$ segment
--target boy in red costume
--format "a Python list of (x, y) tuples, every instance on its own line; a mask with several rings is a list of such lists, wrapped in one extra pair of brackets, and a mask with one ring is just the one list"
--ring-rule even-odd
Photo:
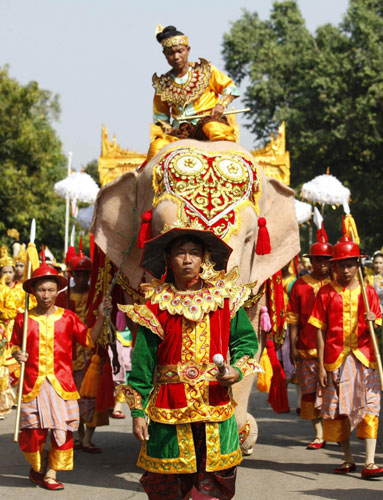
[(383, 476), (383, 470), (374, 463), (380, 405), (380, 393), (379, 378), (373, 346), (369, 333), (367, 321), (373, 321), (376, 328), (381, 322), (381, 313), (377, 294), (371, 286), (367, 286), (366, 291), (371, 312), (366, 313), (359, 282), (357, 276), (360, 254), (358, 245), (349, 240), (343, 229), (343, 236), (333, 248), (333, 261), (337, 279), (322, 287), (318, 293), (309, 323), (317, 328), (317, 333), (319, 368), (319, 380), (322, 392), (321, 415), (323, 419), (324, 440), (340, 442), (346, 461), (333, 471), (338, 474), (346, 474), (356, 470), (355, 461), (351, 452), (349, 436), (353, 429), (357, 428), (357, 437), (365, 440), (366, 455), (364, 467), (361, 474), (363, 480)]
[[(79, 397), (72, 375), (72, 348), (74, 340), (83, 345), (90, 345), (97, 340), (102, 330), (105, 312), (105, 307), (110, 307), (110, 303), (106, 301), (100, 305), (98, 317), (95, 325), (91, 331), (81, 322), (77, 315), (68, 310), (57, 307), (55, 303), (58, 291), (67, 285), (67, 280), (58, 274), (56, 270), (45, 263), (43, 258), (43, 263), (23, 285), (25, 292), (34, 294), (38, 305), (29, 313), (26, 352), (21, 351), (24, 315), (20, 314), (16, 317), (11, 344), (20, 348), (12, 354), (19, 363), (26, 362), (21, 411), (19, 443), (25, 457), (32, 467), (29, 474), (31, 481), (49, 490), (63, 489), (63, 484), (56, 481), (56, 470), (71, 470), (73, 466), (73, 431), (77, 430), (79, 419), (78, 405), (76, 401)], [(49, 455), (44, 451), (49, 428), (51, 432)]]
[(322, 448), (326, 445), (323, 436), (323, 428), (319, 410), (315, 408), (316, 393), (318, 376), (318, 363), (316, 343), (316, 328), (308, 323), (315, 301), (316, 295), (321, 287), (330, 282), (330, 259), (332, 255), (332, 247), (328, 242), (326, 234), (322, 223), (322, 228), (318, 230), (317, 241), (311, 247), (309, 256), (312, 267), (312, 272), (298, 279), (294, 284), (291, 291), (287, 311), (287, 321), (289, 325), (291, 352), (291, 359), (296, 368), (296, 373), (302, 393), (300, 418), (311, 420), (315, 431), (315, 440), (308, 445), (307, 449), (313, 450)]

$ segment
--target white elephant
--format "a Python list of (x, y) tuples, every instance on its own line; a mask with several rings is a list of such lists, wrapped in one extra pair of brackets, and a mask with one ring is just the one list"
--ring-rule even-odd
[[(151, 235), (156, 237), (163, 229), (165, 224), (170, 225), (181, 217), (194, 219), (220, 236), (233, 250), (228, 263), (228, 269), (238, 265), (243, 284), (254, 283), (253, 292), (255, 296), (263, 283), (300, 252), (298, 227), (294, 207), (294, 191), (273, 178), (267, 178), (250, 153), (239, 144), (225, 141), (215, 142), (201, 142), (193, 140), (180, 140), (165, 147), (146, 165), (142, 173), (129, 172), (103, 187), (97, 198), (95, 212), (91, 230), (95, 236), (95, 241), (116, 266), (120, 265), (128, 248), (129, 252), (122, 267), (123, 274), (128, 278), (130, 287), (137, 290), (143, 281), (150, 279), (140, 267), (142, 251), (134, 244), (141, 225), (141, 215), (152, 208)], [(256, 422), (247, 412), (248, 399), (255, 376), (249, 376), (233, 387), (234, 397), (238, 403), (236, 414), (239, 429), (244, 437), (242, 448), (245, 453), (251, 449), (256, 437)], [(260, 256), (255, 252), (259, 230), (258, 221), (261, 217), (266, 219), (272, 252)], [(248, 311), (252, 323), (258, 331), (258, 315), (255, 303)]]

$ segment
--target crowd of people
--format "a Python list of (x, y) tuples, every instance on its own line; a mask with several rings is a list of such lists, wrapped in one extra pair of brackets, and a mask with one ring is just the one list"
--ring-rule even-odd
[[(243, 308), (247, 296), (246, 287), (225, 280), (226, 265), (230, 250), (218, 237), (215, 245), (210, 241), (213, 233), (187, 228), (167, 231), (156, 238), (155, 245), (144, 249), (143, 267), (158, 280), (146, 288), (146, 304), (118, 306), (136, 326), (133, 354), (129, 369), (119, 381), (117, 401), (109, 398), (109, 408), (97, 408), (97, 391), (92, 390), (92, 372), (103, 373), (106, 365), (110, 374), (115, 367), (115, 346), (108, 357), (97, 341), (105, 326), (105, 312), (112, 308), (111, 298), (100, 301), (95, 323), (89, 329), (87, 311), (92, 262), (81, 250), (68, 263), (66, 276), (45, 262), (45, 257), (29, 279), (24, 279), (25, 255), (22, 250), (17, 259), (9, 257), (4, 250), (0, 265), (2, 280), (0, 291), (1, 326), (3, 334), (1, 365), (1, 417), (5, 418), (15, 404), (14, 388), (18, 382), (18, 364), (25, 363), (26, 369), (23, 384), (19, 441), (21, 450), (31, 467), (29, 477), (32, 482), (50, 490), (65, 488), (56, 478), (56, 471), (72, 469), (74, 448), (97, 454), (103, 451), (91, 442), (95, 428), (106, 424), (111, 413), (117, 418), (124, 418), (119, 405), (123, 400), (130, 405), (134, 435), (143, 443), (137, 463), (145, 470), (141, 482), (149, 498), (233, 498), (235, 491), (236, 467), (242, 460), (230, 387), (258, 368), (255, 358), (259, 340)], [(378, 330), (381, 325), (383, 255), (377, 251), (373, 257), (374, 270), (364, 280), (370, 310), (366, 313), (357, 274), (361, 259), (359, 247), (344, 234), (335, 246), (329, 244), (323, 228), (308, 255), (310, 269), (300, 269), (295, 277), (286, 279), (288, 336), (286, 343), (296, 382), (301, 390), (300, 417), (312, 421), (314, 436), (307, 449), (320, 450), (329, 441), (339, 443), (344, 453), (344, 463), (334, 469), (335, 474), (347, 474), (357, 469), (350, 445), (350, 434), (356, 428), (357, 436), (365, 441), (365, 465), (361, 473), (363, 479), (383, 476), (383, 469), (374, 463), (380, 405), (380, 386), (376, 357), (368, 331), (368, 321)], [(31, 298), (28, 319), (26, 351), (22, 351), (25, 293)], [(212, 360), (216, 353), (223, 355), (224, 363), (221, 367)], [(126, 323), (119, 330), (130, 331)], [(46, 444), (51, 430), (49, 449)]]
[[(81, 250), (67, 258), (65, 271), (47, 263), (43, 250), (40, 264), (26, 277), (26, 252), (22, 246), (13, 258), (3, 249), (0, 262), (0, 419), (4, 419), (16, 404), (15, 389), (21, 382), (19, 365), (25, 365), (21, 399), (19, 445), (29, 465), (31, 482), (51, 491), (64, 489), (55, 472), (73, 469), (73, 449), (80, 449), (89, 454), (103, 452), (93, 441), (96, 428), (107, 424), (109, 417), (124, 418), (120, 403), (129, 403), (135, 436), (142, 444), (137, 464), (145, 470), (140, 482), (151, 500), (167, 499), (228, 500), (234, 496), (237, 467), (242, 457), (231, 386), (260, 370), (258, 340), (267, 336), (274, 347), (268, 321), (260, 322), (264, 331), (256, 332), (244, 309), (251, 290), (239, 281), (239, 272), (226, 271), (231, 248), (210, 231), (192, 228), (185, 223), (144, 242), (142, 266), (155, 280), (142, 286), (145, 301), (129, 305), (123, 296), (116, 302), (99, 281), (99, 268), (92, 273), (93, 262)], [(364, 480), (383, 476), (383, 469), (374, 463), (380, 405), (379, 354), (371, 341), (376, 332), (381, 337), (383, 293), (383, 253), (373, 254), (373, 272), (366, 273), (365, 283), (358, 278), (361, 261), (359, 246), (348, 238), (346, 231), (335, 245), (329, 244), (323, 226), (305, 258), (310, 269), (289, 271), (289, 263), (283, 270), (287, 327), (285, 342), (276, 346), (286, 381), (296, 382), (300, 394), (299, 415), (313, 423), (313, 439), (306, 447), (313, 451), (323, 448), (328, 441), (340, 443), (345, 459), (333, 472), (344, 475), (357, 470), (350, 444), (350, 434), (355, 428), (358, 437), (365, 441), (365, 463), (360, 475)], [(155, 89), (154, 115), (157, 126), (148, 154), (149, 160), (165, 145), (184, 137), (202, 140), (235, 140), (235, 131), (223, 114), (227, 105), (239, 94), (232, 80), (205, 60), (190, 64), (188, 38), (174, 27), (159, 28), (156, 36), (173, 71), (152, 80)], [(102, 289), (103, 293), (95, 306), (94, 294)], [(194, 117), (208, 108), (208, 116)]]

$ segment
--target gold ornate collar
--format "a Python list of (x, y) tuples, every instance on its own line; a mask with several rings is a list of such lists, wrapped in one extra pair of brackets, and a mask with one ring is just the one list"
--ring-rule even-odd
[(191, 62), (188, 79), (185, 84), (178, 84), (170, 72), (160, 76), (154, 74), (152, 78), (152, 83), (155, 90), (156, 94), (160, 96), (162, 100), (172, 106), (183, 107), (200, 97), (208, 86), (211, 75), (211, 71), (209, 62), (201, 57), (200, 62)]
[(229, 298), (230, 302), (230, 307), (233, 317), (239, 308), (247, 299), (250, 293), (252, 284), (245, 286), (239, 282), (239, 271), (236, 266), (227, 275), (222, 271), (210, 279), (204, 281), (204, 286), (201, 290), (183, 291), (178, 290), (170, 283), (162, 283), (155, 278), (151, 283), (142, 284), (141, 287), (145, 294), (145, 298), (153, 304), (158, 304), (161, 310), (166, 310), (173, 315), (180, 315), (191, 321), (200, 321), (204, 315), (223, 307), (225, 298)]

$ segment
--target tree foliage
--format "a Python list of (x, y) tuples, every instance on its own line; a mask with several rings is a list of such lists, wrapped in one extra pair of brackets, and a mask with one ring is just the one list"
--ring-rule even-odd
[[(380, 187), (382, 171), (383, 139), (383, 0), (351, 0), (342, 23), (337, 27), (329, 24), (319, 27), (315, 34), (309, 33), (295, 0), (287, 0), (274, 3), (269, 19), (261, 21), (256, 13), (245, 11), (240, 19), (233, 23), (230, 32), (224, 36), (223, 54), (227, 71), (235, 81), (246, 85), (244, 103), (253, 109), (248, 126), (259, 142), (266, 142), (282, 121), (286, 122), (287, 147), (290, 151), (292, 185), (299, 191), (301, 184), (326, 171), (326, 167), (350, 189), (352, 194), (351, 210), (357, 222), (363, 246), (372, 251), (382, 244), (382, 225), (383, 193)], [(332, 240), (339, 236), (340, 216), (335, 224), (330, 210), (326, 210)]]
[(20, 241), (28, 242), (31, 219), (35, 217), (37, 226), (36, 244), (46, 243), (60, 260), (63, 248), (65, 203), (54, 195), (53, 184), (65, 176), (65, 158), (62, 152), (62, 146), (51, 123), (58, 118), (60, 111), (58, 98), (46, 90), (40, 89), (36, 82), (31, 82), (24, 86), (9, 76), (8, 67), (0, 67), (0, 158), (1, 178), (0, 201), (0, 240), (6, 243), (6, 232), (8, 228), (16, 228), (20, 233)]

